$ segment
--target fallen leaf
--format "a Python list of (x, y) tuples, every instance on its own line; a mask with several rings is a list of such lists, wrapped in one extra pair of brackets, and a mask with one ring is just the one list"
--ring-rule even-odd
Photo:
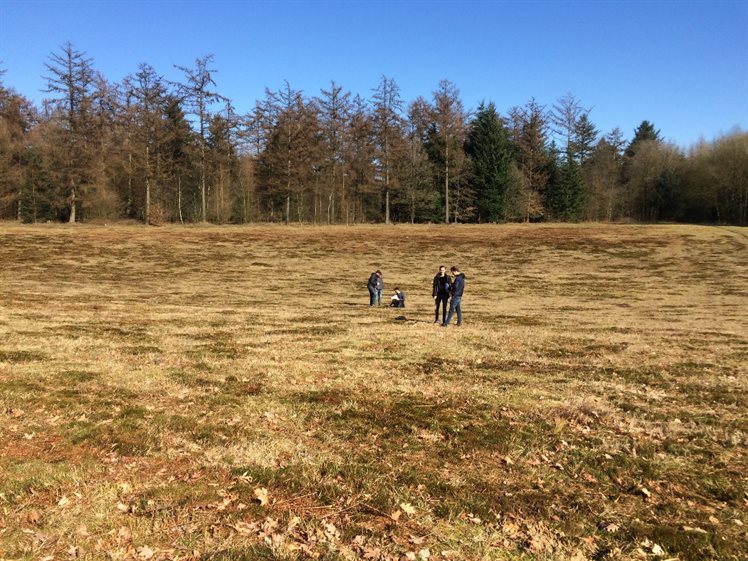
[(70, 503), (70, 499), (69, 499), (65, 496), (64, 496), (57, 502), (58, 506), (62, 506), (63, 507)]
[(301, 523), (301, 519), (299, 516), (295, 516), (289, 520), (287, 528), (287, 532), (290, 533)]
[(132, 533), (128, 528), (123, 526), (119, 528), (117, 535), (118, 540), (122, 542), (130, 542), (132, 539)]
[(420, 550), (418, 556), (421, 560), (425, 561), (429, 559), (430, 557), (430, 550), (427, 548), (423, 548), (425, 549)]
[(407, 503), (400, 503), (399, 507), (403, 510), (402, 511), (411, 516), (415, 514), (416, 513), (416, 509), (411, 504)]
[(401, 512), (399, 509), (394, 511), (390, 514), (391, 519), (397, 522), (400, 518), (402, 514), (402, 510)]
[(665, 552), (662, 548), (662, 547), (655, 543), (652, 547), (651, 549), (652, 555), (659, 557), (664, 556)]
[(514, 537), (520, 534), (521, 530), (519, 526), (513, 522), (509, 521), (505, 521), (502, 525), (502, 529), (504, 533), (508, 534), (510, 537)]
[(258, 527), (257, 523), (251, 524), (241, 521), (237, 521), (232, 527), (236, 530), (238, 534), (243, 535), (252, 535), (256, 533)]
[(37, 510), (32, 510), (27, 516), (27, 520), (30, 524), (38, 526), (40, 522), (41, 518), (41, 516)]
[(331, 523), (324, 523), (324, 529), (326, 534), (328, 534), (328, 537), (335, 537), (338, 535), (338, 531), (335, 525)]
[(255, 498), (258, 500), (261, 506), (266, 506), (269, 501), (268, 492), (266, 488), (256, 488), (254, 491)]
[(145, 545), (140, 547), (136, 548), (136, 552), (141, 559), (150, 559), (156, 554), (149, 546)]
[(639, 490), (640, 493), (647, 498), (650, 498), (651, 496), (651, 492), (645, 487), (640, 487)]
[(683, 530), (688, 533), (694, 533), (707, 534), (709, 533), (705, 530), (701, 528), (697, 527), (683, 526)]

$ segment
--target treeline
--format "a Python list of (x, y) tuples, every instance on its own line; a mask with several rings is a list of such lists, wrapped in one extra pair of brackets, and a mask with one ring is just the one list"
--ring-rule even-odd
[(167, 80), (148, 64), (141, 64), (136, 72), (115, 85), (95, 70), (92, 60), (68, 43), (46, 62), (47, 98), (39, 108), (0, 80), (0, 218), (26, 222), (134, 219), (147, 223), (186, 222), (242, 223), (260, 221), (315, 223), (565, 221), (679, 221), (748, 224), (748, 133), (736, 132), (709, 143), (701, 142), (686, 152), (664, 140), (652, 122), (641, 121), (629, 142), (618, 128), (601, 135), (586, 108), (570, 93), (548, 108), (533, 101), (500, 114), (493, 103), (482, 103), (472, 114), (466, 110), (455, 85), (443, 80), (429, 99), (420, 97), (406, 104), (395, 81), (384, 76), (366, 100), (334, 83), (312, 98), (286, 84), (276, 91), (267, 90), (250, 114), (237, 114), (230, 100), (217, 92), (212, 56), (197, 59), (192, 67), (178, 67), (184, 77), (177, 84)]

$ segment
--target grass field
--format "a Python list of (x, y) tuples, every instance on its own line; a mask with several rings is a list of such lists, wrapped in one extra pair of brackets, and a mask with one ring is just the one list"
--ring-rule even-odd
[[(748, 556), (748, 229), (687, 226), (586, 225), (274, 227), (1, 226), (0, 231), (0, 559), (231, 560), (355, 559), (382, 560), (745, 560)], [(456, 264), (467, 274), (463, 327), (433, 325), (431, 280), (439, 264)], [(369, 308), (365, 280), (376, 267), (384, 272), (386, 299), (397, 284), (407, 293), (407, 309)]]

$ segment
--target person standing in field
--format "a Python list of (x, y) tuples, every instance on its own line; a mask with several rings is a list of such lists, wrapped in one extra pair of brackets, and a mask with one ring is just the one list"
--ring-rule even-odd
[(449, 299), (449, 291), (451, 282), (451, 278), (446, 272), (446, 267), (442, 264), (433, 280), (432, 293), (435, 303), (435, 316), (434, 323), (439, 323), (439, 309), (441, 303), (442, 311), (442, 322), (446, 322), (447, 312), (447, 303)]
[(377, 270), (370, 275), (367, 286), (370, 296), (370, 306), (374, 306), (376, 302), (381, 306), (381, 293), (383, 289), (383, 285), (382, 274), (380, 270)]
[(465, 274), (460, 272), (459, 268), (456, 265), (451, 267), (451, 271), (454, 276), (454, 279), (450, 287), (451, 298), (449, 312), (445, 321), (442, 325), (442, 327), (447, 327), (456, 311), (457, 314), (457, 321), (456, 325), (459, 326), (462, 324), (462, 319), (461, 300), (464, 292), (465, 280)]
[(378, 275), (377, 284), (377, 305), (381, 307), (381, 302), (384, 285), (383, 282), (383, 277), (381, 271), (377, 271)]

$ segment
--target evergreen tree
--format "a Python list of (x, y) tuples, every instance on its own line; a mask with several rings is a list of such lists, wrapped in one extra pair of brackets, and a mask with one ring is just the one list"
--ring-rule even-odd
[(166, 122), (165, 114), (167, 107), (166, 86), (162, 77), (149, 64), (141, 64), (137, 73), (125, 79), (125, 86), (128, 91), (128, 96), (133, 100), (130, 143), (132, 159), (129, 163), (141, 173), (136, 173), (138, 197), (142, 202), (142, 218), (146, 225), (151, 223), (151, 208), (153, 199), (161, 199), (161, 186), (165, 183), (163, 159), (166, 151)]
[(187, 104), (192, 114), (197, 116), (200, 184), (199, 185), (201, 201), (201, 221), (207, 221), (207, 165), (206, 154), (208, 127), (210, 119), (210, 106), (215, 103), (229, 100), (211, 89), (216, 85), (212, 75), (217, 72), (209, 67), (213, 61), (213, 55), (207, 55), (195, 60), (195, 67), (191, 68), (180, 66), (175, 66), (185, 74), (185, 83), (177, 84), (182, 98)]
[(634, 156), (639, 145), (647, 141), (661, 142), (660, 131), (655, 129), (654, 125), (645, 119), (635, 130), (634, 137), (626, 149), (625, 154), (626, 157), (630, 158)]
[(460, 201), (460, 181), (464, 166), (464, 143), (466, 130), (466, 117), (462, 102), (459, 96), (459, 91), (453, 83), (447, 80), (442, 80), (437, 90), (433, 94), (433, 103), (428, 134), (427, 151), (434, 164), (437, 175), (437, 184), (443, 185), (443, 213), (445, 224), (450, 222), (450, 213), (455, 222), (459, 216), (464, 215), (463, 201)]
[(548, 128), (546, 110), (533, 99), (524, 107), (516, 107), (511, 109), (513, 143), (516, 147), (518, 170), (524, 177), (524, 181), (518, 182), (519, 190), (515, 193), (522, 199), (514, 202), (513, 207), (520, 210), (526, 222), (542, 218), (544, 214), (543, 201), (552, 170), (552, 166), (555, 160), (549, 154), (547, 139)]
[(329, 90), (321, 90), (322, 96), (313, 100), (317, 107), (321, 138), (321, 167), (319, 171), (325, 179), (327, 184), (327, 191), (340, 209), (348, 216), (350, 204), (345, 186), (345, 179), (347, 175), (346, 162), (344, 156), (347, 141), (348, 129), (351, 107), (351, 92), (346, 92), (335, 81), (331, 81)]
[(394, 172), (398, 158), (402, 158), (404, 147), (403, 135), (402, 102), (400, 95), (400, 89), (394, 79), (383, 76), (373, 95), (373, 110), (372, 114), (373, 128), (376, 150), (376, 161), (384, 192), (385, 223), (390, 223), (390, 203), (391, 191), (398, 187), (398, 177)]
[(571, 152), (567, 152), (563, 161), (558, 171), (557, 178), (552, 184), (547, 198), (548, 204), (554, 218), (566, 221), (575, 221), (580, 219), (584, 208), (585, 196), (584, 185), (580, 167), (575, 157)]
[(589, 118), (589, 113), (585, 112), (579, 118), (575, 124), (574, 135), (572, 145), (573, 150), (580, 164), (584, 165), (594, 151), (598, 135), (599, 134), (595, 126)]
[(465, 147), (466, 152), (470, 159), (472, 172), (471, 177), (476, 199), (479, 221), (494, 222), (504, 220), (505, 202), (505, 194), (509, 181), (509, 170), (513, 154), (513, 149), (493, 103), (486, 105), (481, 103), (470, 128)]
[(620, 150), (623, 145), (617, 137), (621, 132), (617, 129), (599, 141), (592, 154), (583, 167), (583, 175), (588, 194), (587, 203), (587, 219), (592, 220), (604, 220), (611, 221), (620, 217), (621, 209), (621, 190), (622, 186), (621, 165), (622, 160)]
[[(283, 215), (286, 222), (290, 223), (292, 198), (296, 200), (297, 214), (301, 220), (305, 213), (303, 199), (304, 191), (315, 182), (316, 170), (320, 169), (319, 147), (320, 131), (318, 120), (318, 112), (315, 104), (307, 102), (301, 91), (292, 89), (287, 81), (285, 87), (276, 92), (267, 91), (266, 109), (269, 122), (269, 138), (258, 160), (260, 185), (264, 191), (266, 201), (269, 205), (271, 220), (275, 217), (276, 209), (280, 206), (284, 207)], [(327, 223), (335, 222), (337, 202), (334, 191), (328, 191), (327, 196)]]
[(407, 145), (407, 156), (401, 161), (402, 169), (400, 174), (403, 178), (405, 195), (407, 200), (407, 209), (404, 215), (412, 224), (419, 220), (425, 220), (440, 219), (433, 214), (439, 203), (439, 192), (433, 189), (433, 179), (435, 175), (434, 164), (428, 152), (429, 144), (429, 132), (432, 110), (428, 102), (420, 96), (408, 106), (406, 139)]
[[(182, 108), (180, 99), (172, 94), (168, 94), (166, 99), (164, 113), (164, 164), (167, 171), (167, 184), (168, 190), (164, 194), (172, 203), (163, 202), (172, 209), (171, 216), (182, 224), (184, 217), (186, 186), (191, 184), (195, 186), (196, 182), (189, 179), (196, 175), (192, 156), (195, 152), (195, 136), (189, 124)], [(197, 216), (197, 197), (194, 195), (191, 216)], [(192, 194), (197, 195), (196, 191), (193, 187)]]

